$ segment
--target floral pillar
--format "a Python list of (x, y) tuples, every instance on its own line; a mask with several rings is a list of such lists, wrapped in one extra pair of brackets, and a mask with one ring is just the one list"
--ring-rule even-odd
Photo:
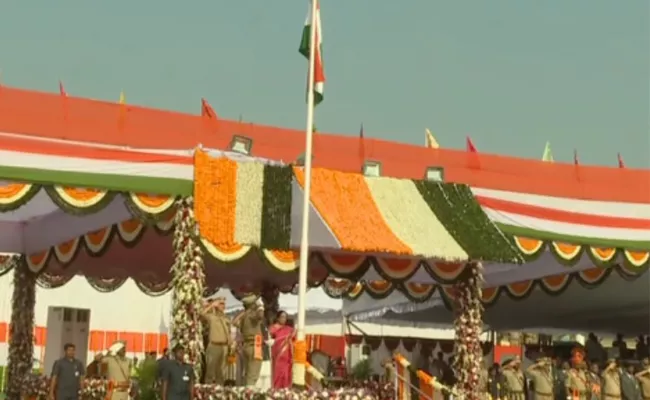
[(278, 286), (269, 281), (264, 281), (262, 285), (261, 292), (261, 298), (264, 304), (265, 312), (265, 319), (268, 327), (274, 322), (274, 321), (279, 311), (279, 297), (280, 291)]
[(456, 337), (454, 363), (453, 367), (457, 378), (456, 389), (460, 398), (471, 400), (480, 400), (479, 380), (483, 362), (483, 354), (480, 339), (483, 326), (482, 317), (483, 310), (481, 299), (483, 276), (483, 267), (478, 263), (468, 263), (464, 271), (454, 285), (455, 299), (454, 309), (455, 313), (455, 333)]
[(11, 324), (9, 334), (9, 344), (7, 400), (20, 400), (21, 392), (21, 381), (31, 373), (33, 366), (33, 360), (34, 338), (33, 334), (34, 326), (34, 315), (36, 288), (36, 275), (31, 272), (23, 258), (18, 256), (9, 262), (14, 262), (14, 270)]
[(173, 244), (174, 248), (175, 258), (172, 268), (173, 284), (171, 336), (174, 344), (180, 344), (186, 351), (186, 361), (194, 366), (195, 376), (198, 382), (201, 376), (201, 357), (203, 350), (202, 322), (200, 317), (205, 283), (204, 266), (202, 250), (198, 242), (198, 227), (194, 218), (193, 201), (191, 197), (177, 201), (177, 209)]

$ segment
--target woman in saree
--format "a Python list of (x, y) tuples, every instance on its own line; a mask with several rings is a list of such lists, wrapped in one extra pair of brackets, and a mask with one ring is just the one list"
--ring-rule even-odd
[(292, 343), (294, 335), (294, 329), (287, 325), (287, 312), (280, 311), (269, 331), (271, 337), (274, 341), (272, 347), (272, 380), (274, 389), (289, 388), (292, 384), (292, 370), (293, 358)]

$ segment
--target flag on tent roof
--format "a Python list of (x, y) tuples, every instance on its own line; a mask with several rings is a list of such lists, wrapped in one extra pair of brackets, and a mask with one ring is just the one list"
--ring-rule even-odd
[(547, 162), (554, 162), (554, 160), (552, 152), (550, 145), (550, 142), (546, 142), (542, 158), (542, 161)]
[(59, 91), (61, 96), (67, 97), (67, 93), (64, 88), (63, 84), (61, 80), (59, 80)]
[(577, 149), (574, 149), (574, 163), (577, 167), (579, 165), (579, 161)]
[(364, 137), (364, 127), (362, 123), (361, 125), (359, 135), (359, 156), (362, 162), (365, 158), (365, 154)]
[(425, 146), (429, 148), (431, 148), (438, 149), (440, 146), (438, 142), (434, 136), (428, 128), (426, 129), (425, 130)]
[[(215, 112), (211, 106), (206, 99), (202, 98), (201, 101), (201, 116), (207, 118), (216, 120), (217, 116)], [(240, 123), (241, 121), (241, 115), (240, 117)]]
[[(305, 22), (299, 49), (299, 52), (309, 60), (311, 52), (311, 37), (312, 29), (315, 29), (315, 35), (314, 76), (314, 105), (318, 105), (323, 100), (325, 77), (322, 56), (322, 35), (320, 15), (320, 4), (316, 3), (316, 15), (312, 17), (312, 4), (310, 1), (309, 10)], [(314, 2), (319, 0), (310, 0)]]
[(477, 151), (477, 150), (473, 142), (469, 136), (467, 136), (466, 139), (466, 150), (469, 152), (476, 153)]
[(126, 100), (124, 91), (122, 90), (120, 93), (119, 100), (119, 104), (124, 105), (126, 104)]
[(621, 153), (618, 153), (618, 164), (619, 168), (625, 168), (625, 164), (622, 157)]

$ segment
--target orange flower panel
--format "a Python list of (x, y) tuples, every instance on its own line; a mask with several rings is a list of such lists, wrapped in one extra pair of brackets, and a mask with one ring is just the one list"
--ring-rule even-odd
[[(311, 194), (311, 202), (323, 218), (341, 245), (343, 249), (368, 252), (389, 252), (397, 254), (412, 254), (411, 249), (398, 239), (387, 225), (373, 200), (363, 175), (359, 174), (344, 173), (315, 167), (312, 171)], [(300, 185), (304, 187), (304, 171), (299, 168), (294, 168), (294, 173)]]
[(201, 151), (197, 151), (195, 155), (194, 190), (195, 201), (194, 206), (195, 216), (199, 225), (200, 234), (211, 243), (219, 247), (225, 245), (229, 247), (234, 245), (236, 201), (237, 163), (231, 160), (223, 158), (214, 158)]

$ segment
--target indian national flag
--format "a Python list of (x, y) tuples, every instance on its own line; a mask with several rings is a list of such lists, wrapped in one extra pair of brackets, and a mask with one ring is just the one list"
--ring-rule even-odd
[[(315, 29), (315, 40), (314, 81), (314, 105), (319, 104), (323, 99), (325, 77), (322, 59), (322, 39), (320, 15), (320, 4), (316, 3), (316, 13), (315, 18), (312, 18), (312, 5), (310, 1), (309, 8), (303, 31), (299, 52), (309, 60), (311, 51), (310, 45), (312, 29)], [(312, 27), (312, 21), (316, 25)], [(319, 0), (310, 0), (314, 2)]]

